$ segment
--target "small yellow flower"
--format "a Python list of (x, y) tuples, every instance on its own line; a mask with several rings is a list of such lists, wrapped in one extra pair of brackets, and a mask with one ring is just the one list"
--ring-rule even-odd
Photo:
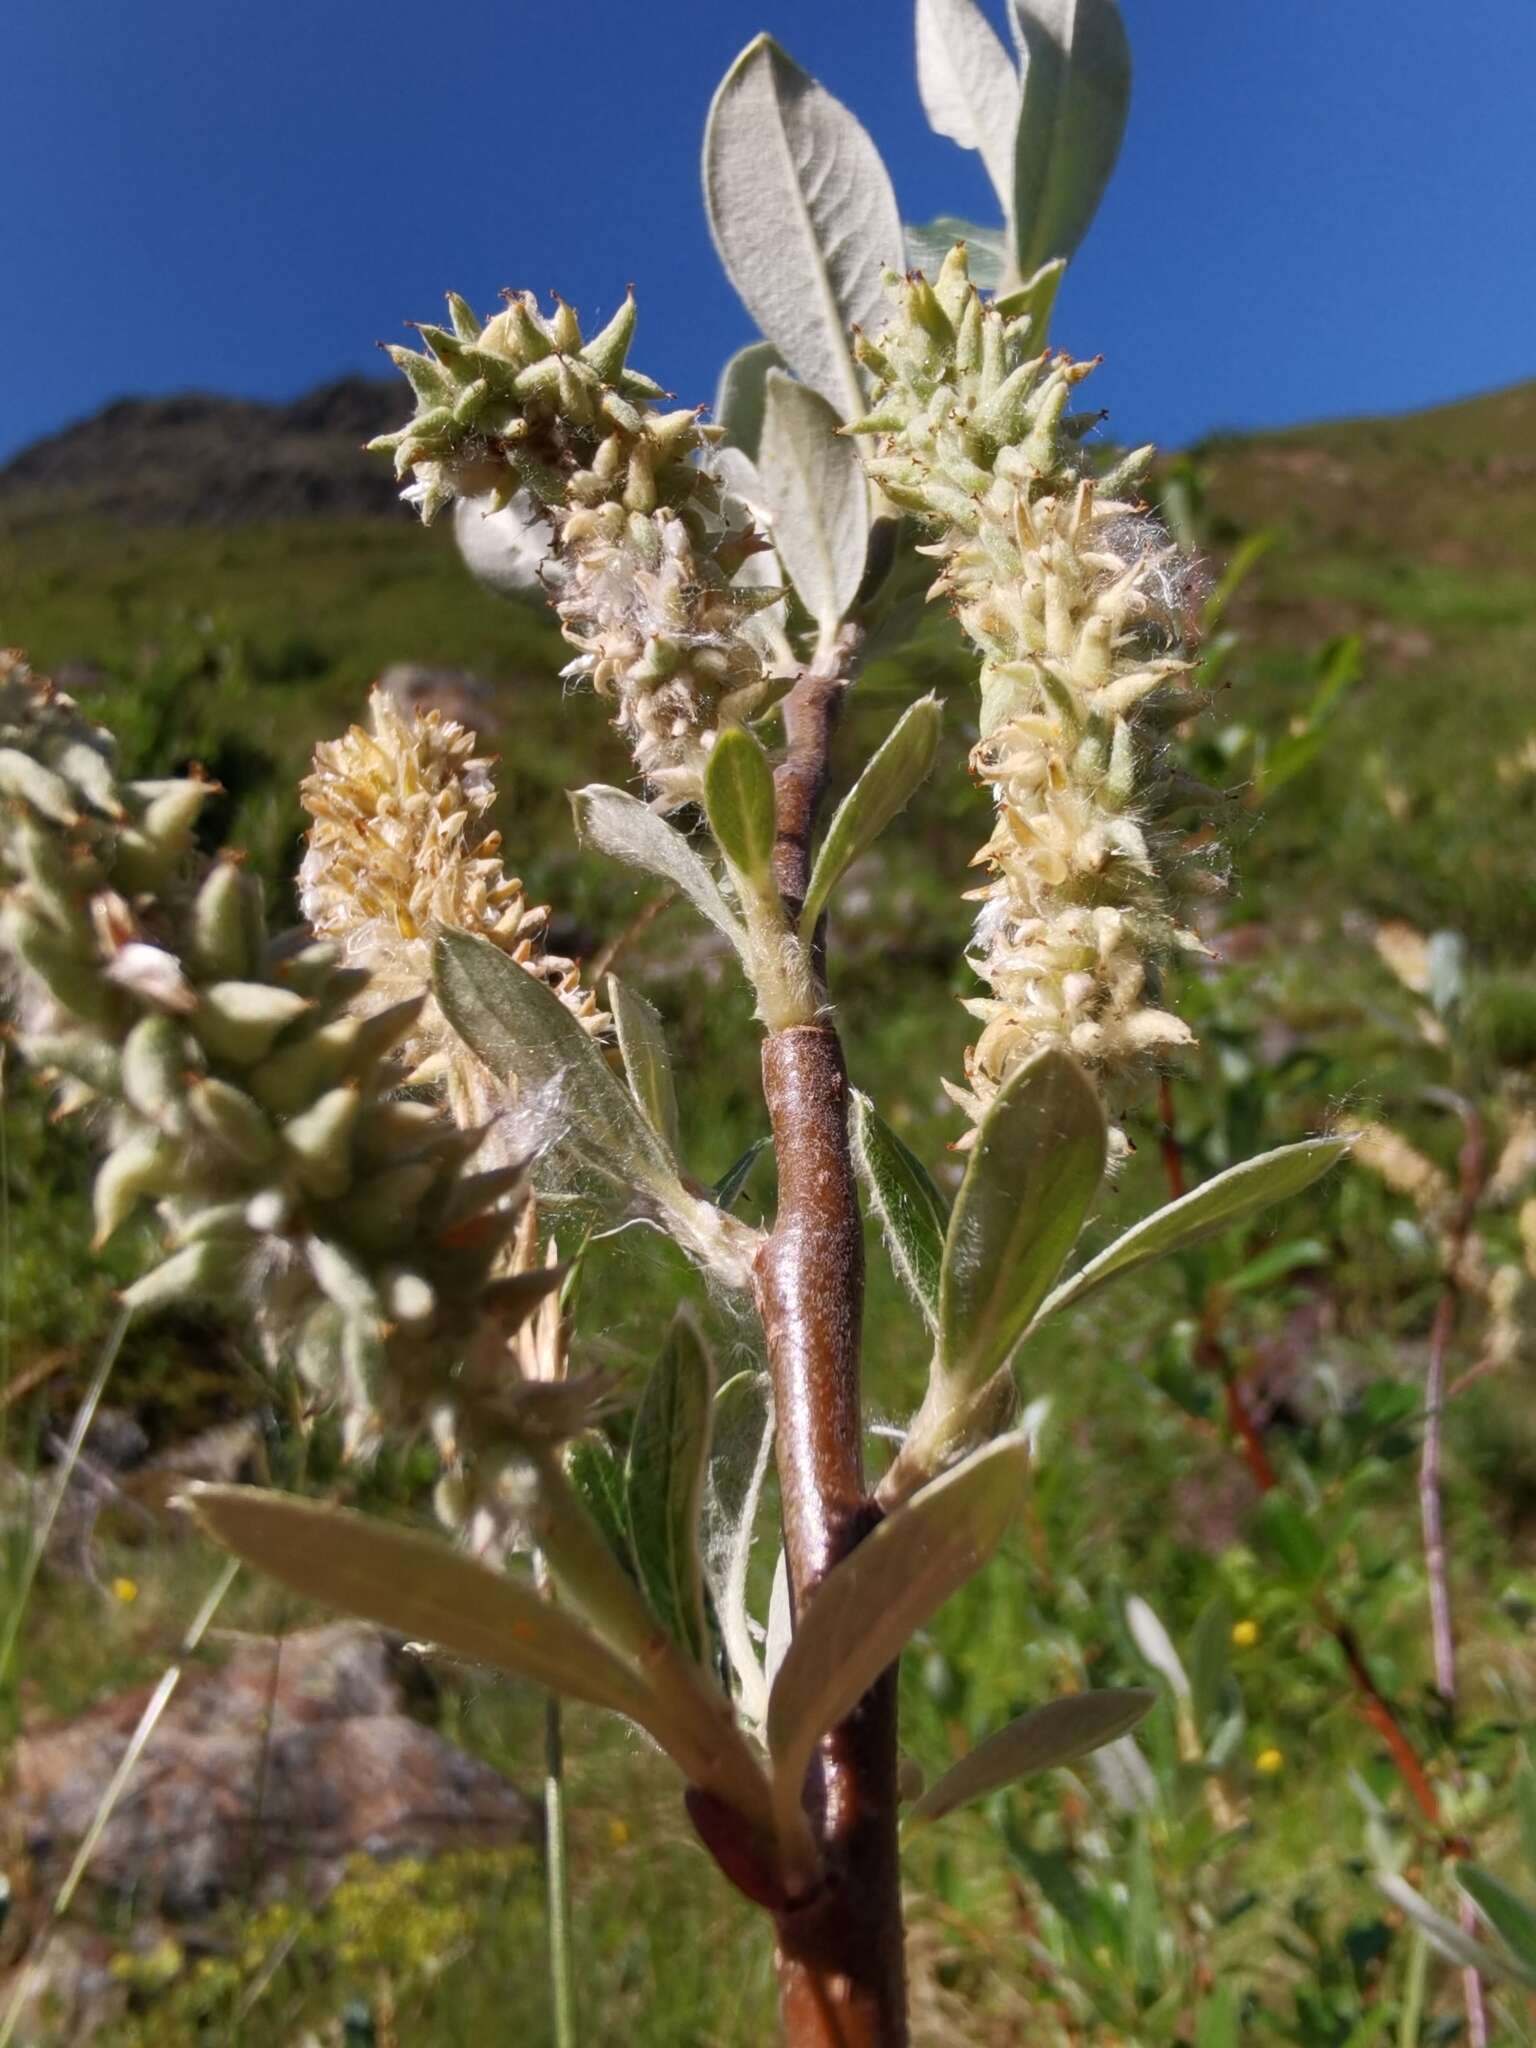
[(1249, 1617), (1239, 1621), (1232, 1627), (1230, 1640), (1234, 1648), (1247, 1649), (1252, 1647), (1258, 1642), (1260, 1632), (1257, 1623)]
[(612, 1847), (619, 1848), (626, 1846), (630, 1838), (630, 1831), (626, 1822), (619, 1818), (612, 1818), (609, 1823), (609, 1837)]
[(1255, 1759), (1255, 1767), (1262, 1775), (1277, 1775), (1283, 1768), (1285, 1759), (1282, 1752), (1277, 1748), (1270, 1746), (1261, 1751)]
[(115, 1577), (112, 1583), (112, 1591), (115, 1598), (125, 1605), (133, 1603), (138, 1598), (139, 1588), (135, 1580), (125, 1576)]

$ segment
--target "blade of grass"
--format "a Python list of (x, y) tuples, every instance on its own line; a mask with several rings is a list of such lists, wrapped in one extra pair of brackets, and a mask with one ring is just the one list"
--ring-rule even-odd
[(239, 1559), (226, 1560), (181, 1639), (175, 1661), (168, 1666), (143, 1710), (54, 1899), (39, 1948), (18, 1975), (15, 1989), (0, 2025), (0, 2048), (9, 2048), (52, 1930), (67, 1912), (105, 1830), (182, 1677), (188, 1659), (195, 1653), (240, 1569)]
[(36, 1577), (91, 1426), (117, 1358), (133, 1311), (120, 1308), (106, 1339), (95, 1372), (77, 1413), (58, 1468), (56, 1483), (26, 1559), (0, 1635), (0, 1696), (9, 1682), (11, 1665)]

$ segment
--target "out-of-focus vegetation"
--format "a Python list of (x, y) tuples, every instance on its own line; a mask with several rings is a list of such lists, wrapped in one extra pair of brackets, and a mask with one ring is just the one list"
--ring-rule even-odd
[[(1160, 1683), (1166, 1701), (1139, 1736), (1144, 1766), (1048, 1776), (913, 1839), (915, 2019), (922, 2041), (1361, 2044), (1455, 2040), (1465, 2023), (1455, 1969), (1427, 1950), (1375, 1876), (1390, 1863), (1454, 1920), (1458, 1852), (1536, 1896), (1536, 1784), (1526, 1752), (1536, 1624), (1532, 1367), (1517, 1354), (1458, 1393), (1447, 1414), (1445, 1494), (1462, 1683), (1454, 1715), (1433, 1690), (1416, 1486), (1427, 1341), (1444, 1278), (1433, 1235), (1371, 1175), (1349, 1168), (1274, 1219), (1052, 1324), (1031, 1354), (1028, 1395), (1048, 1398), (1027, 1530), (1013, 1556), (952, 1602), (904, 1673), (904, 1745), (930, 1774), (1017, 1710), (1078, 1684)], [(1204, 532), (1218, 570), (1248, 536), (1273, 536), (1222, 618), (1221, 694), (1189, 746), (1201, 773), (1233, 791), (1239, 867), (1209, 934), (1221, 957), (1180, 992), (1203, 1048), (1172, 1092), (1176, 1142), (1190, 1180), (1347, 1113), (1385, 1117), (1454, 1174), (1460, 1126), (1426, 1090), (1456, 1089), (1500, 1134), (1536, 1096), (1535, 706), (1536, 387), (1428, 414), (1213, 445), (1170, 473), (1168, 512)], [(563, 701), (556, 633), (537, 611), (493, 605), (468, 584), (447, 536), (400, 520), (205, 529), (37, 523), (0, 530), (0, 631), (40, 668), (92, 665), (84, 701), (121, 736), (131, 773), (202, 761), (227, 792), (212, 830), (245, 845), (281, 912), (301, 822), (294, 790), (312, 745), (357, 716), (368, 681), (399, 659), (470, 668), (494, 680), (508, 859), (559, 913), (558, 944), (591, 955), (614, 943), (652, 895), (576, 851), (563, 790), (627, 771), (593, 701)], [(354, 1874), (321, 1910), (285, 1906), (144, 1946), (120, 1904), (83, 1902), (119, 1934), (132, 2011), (122, 2043), (286, 2039), (468, 2043), (515, 2010), (520, 2040), (545, 2039), (540, 1879), (531, 1861), (477, 1856)], [(839, 910), (838, 995), (855, 1080), (930, 1163), (959, 1133), (938, 1085), (967, 1041), (964, 890), (977, 801), (962, 770), (973, 704), (958, 645), (931, 619), (911, 650), (877, 660), (856, 689), (840, 745), (858, 760), (920, 686), (946, 694), (945, 756), (908, 816), (870, 855)], [(569, 1733), (578, 1941), (591, 2040), (734, 2043), (760, 2040), (774, 1993), (749, 1912), (718, 1885), (652, 1759), (598, 1717), (573, 1712)], [(136, 1244), (88, 1252), (88, 1133), (50, 1126), (39, 1092), (6, 1075), (6, 1277), (8, 1458), (25, 1466), (74, 1410)], [(105, 1516), (99, 1577), (128, 1574), (144, 1595), (113, 1604), (82, 1583), (45, 1582), (5, 1707), (12, 1728), (157, 1674), (213, 1570), (210, 1560)], [(691, 1170), (713, 1182), (762, 1130), (747, 1000), (687, 917), (668, 909), (628, 944), (625, 969), (669, 1020)], [(179, 1316), (133, 1329), (111, 1391), (163, 1447), (257, 1399), (237, 1331)], [(630, 1232), (623, 1262), (581, 1300), (586, 1352), (614, 1368), (647, 1362), (678, 1277), (668, 1248)], [(542, 1703), (509, 1687), (447, 1680), (446, 1730), (531, 1787), (539, 1768)], [(872, 1240), (867, 1362), (873, 1397), (894, 1416), (911, 1408), (926, 1362), (917, 1327)], [(1427, 1031), (1372, 943), (1383, 918), (1460, 935), (1457, 980)], [(1132, 1164), (1104, 1203), (1104, 1235), (1161, 1200), (1167, 1164), (1155, 1125), (1142, 1123)], [(323, 1436), (309, 1451), (310, 1483), (410, 1496), (409, 1461), (370, 1475), (343, 1470)], [(1527, 1994), (1491, 1983), (1497, 2040), (1536, 2040)], [(1453, 1340), (1452, 1383), (1480, 1362), (1483, 1320), (1469, 1301)], [(222, 1620), (272, 1626), (272, 1592), (237, 1587)], [(1517, 1257), (1513, 1214), (1487, 1220), (1492, 1256)], [(20, 1901), (10, 1937), (34, 1924), (39, 1901)]]

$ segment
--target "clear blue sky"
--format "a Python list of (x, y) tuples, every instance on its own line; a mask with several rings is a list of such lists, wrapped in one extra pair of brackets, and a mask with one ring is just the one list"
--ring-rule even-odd
[[(712, 255), (698, 190), (701, 121), (719, 74), (752, 33), (766, 27), (860, 115), (887, 156), (906, 218), (949, 212), (993, 218), (978, 160), (929, 134), (916, 96), (906, 0), (141, 0), (9, 0), (0, 29), (0, 281), (6, 300), (0, 455), (121, 395), (199, 388), (281, 398), (354, 368), (380, 369), (372, 343), (439, 314), (446, 286), (487, 304), (503, 284), (557, 287), (587, 315), (602, 317), (631, 278), (641, 293), (639, 364), (690, 400), (710, 397), (719, 362), (751, 329)], [(1177, 443), (1207, 430), (1423, 405), (1536, 375), (1536, 0), (1123, 0), (1138, 74), (1127, 142), (1107, 203), (1070, 276), (1055, 331), (1062, 344), (1109, 359), (1097, 386), (1118, 434)]]

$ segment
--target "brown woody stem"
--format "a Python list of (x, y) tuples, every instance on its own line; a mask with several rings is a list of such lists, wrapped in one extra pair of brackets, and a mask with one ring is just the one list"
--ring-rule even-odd
[[(763, 1053), (764, 1087), (778, 1162), (779, 1202), (774, 1231), (756, 1261), (754, 1277), (776, 1401), (776, 1455), (792, 1601), (799, 1612), (822, 1579), (880, 1519), (863, 1476), (860, 1353), (864, 1280), (862, 1228), (847, 1133), (848, 1083), (838, 1033), (823, 1019), (769, 1035)], [(823, 1863), (817, 1888), (776, 1913), (783, 2035), (792, 2048), (900, 2048), (907, 2040), (899, 1863), (895, 1670), (891, 1670), (823, 1741), (806, 1786), (806, 1805)], [(838, 662), (806, 671), (784, 704), (787, 756), (777, 772), (776, 880), (792, 919), (806, 896), (815, 819), (826, 784), (829, 744), (858, 647), (851, 637), (838, 649)]]

